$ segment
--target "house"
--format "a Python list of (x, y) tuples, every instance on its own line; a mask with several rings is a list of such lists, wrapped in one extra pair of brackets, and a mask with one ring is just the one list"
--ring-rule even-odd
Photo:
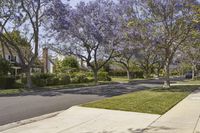
[[(54, 68), (55, 64), (53, 59), (49, 56), (48, 48), (43, 48), (43, 54), (42, 59), (37, 58), (35, 62), (34, 67), (31, 68), (31, 73), (37, 73), (41, 72), (48, 73), (52, 73), (54, 72)], [(4, 57), (4, 58), (12, 64), (13, 73), (11, 74), (16, 75), (17, 75), (23, 72), (22, 71), (20, 64), (21, 63), (20, 59), (18, 55), (15, 51), (11, 49), (8, 50), (5, 46), (3, 49), (1, 44), (0, 49), (0, 56)], [(22, 50), (24, 55), (27, 57), (32, 53), (29, 49), (25, 48)], [(12, 56), (11, 54), (12, 52)], [(9, 51), (10, 50), (10, 53)]]
[[(11, 74), (15, 75), (16, 76), (20, 74), (21, 72), (22, 74), (21, 61), (17, 53), (18, 52), (16, 52), (11, 48), (4, 47), (3, 45), (0, 45), (0, 56), (7, 60), (8, 61), (12, 64), (12, 67), (11, 67), (13, 70)], [(31, 68), (31, 73), (37, 72), (41, 72), (42, 70), (39, 60), (38, 59), (34, 65), (35, 66)], [(27, 48), (29, 47), (24, 46), (24, 48), (22, 45), (21, 50), (23, 55), (28, 58), (32, 53), (31, 49)]]
[[(46, 47), (44, 47), (42, 51), (43, 51), (42, 54), (42, 59), (41, 61), (43, 65), (43, 70), (41, 70), (45, 73), (54, 73), (56, 62), (57, 61), (63, 61), (67, 55), (64, 55), (53, 52), (55, 51), (48, 51), (50, 50)], [(84, 61), (83, 61), (79, 58), (75, 56), (72, 56), (76, 58), (78, 62), (82, 69), (87, 69), (88, 67), (87, 68), (87, 63)], [(51, 52), (51, 54), (49, 53)]]

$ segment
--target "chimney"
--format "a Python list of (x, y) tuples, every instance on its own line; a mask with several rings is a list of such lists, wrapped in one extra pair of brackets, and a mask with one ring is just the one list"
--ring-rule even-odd
[(46, 48), (43, 48), (43, 61), (44, 69), (44, 73), (48, 73), (48, 48), (44, 47)]

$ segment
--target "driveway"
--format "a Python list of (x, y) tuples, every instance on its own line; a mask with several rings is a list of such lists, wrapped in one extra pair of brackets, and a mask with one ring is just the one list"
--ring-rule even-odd
[(102, 99), (108, 97), (124, 94), (139, 90), (145, 89), (158, 86), (161, 86), (162, 81), (158, 80), (147, 80), (146, 82), (144, 81), (135, 81), (134, 83), (126, 84), (118, 84), (104, 85), (93, 87), (89, 87), (79, 88), (68, 90), (70, 89), (62, 90), (57, 90), (45, 92), (40, 92), (22, 95), (20, 96), (10, 96), (0, 97), (0, 125), (4, 125), (9, 123), (34, 117), (57, 111), (65, 110), (75, 105), (77, 105), (96, 100)]

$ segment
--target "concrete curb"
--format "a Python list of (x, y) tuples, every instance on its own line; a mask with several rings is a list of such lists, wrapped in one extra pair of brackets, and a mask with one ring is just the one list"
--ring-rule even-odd
[(24, 125), (39, 121), (50, 118), (54, 117), (64, 111), (63, 109), (63, 111), (59, 111), (43, 115), (36, 117), (35, 117), (28, 119), (23, 120), (11, 123), (1, 126), (0, 127), (0, 132), (13, 128), (14, 128)]

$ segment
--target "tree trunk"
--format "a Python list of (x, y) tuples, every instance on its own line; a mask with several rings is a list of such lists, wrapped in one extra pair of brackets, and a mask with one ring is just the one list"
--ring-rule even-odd
[(127, 70), (127, 79), (130, 80), (131, 79), (130, 75), (130, 71), (127, 67), (126, 72)]
[(3, 59), (6, 59), (5, 54), (5, 49), (4, 44), (0, 42), (2, 47), (2, 55)]
[(161, 69), (157, 68), (157, 76), (159, 79), (160, 75), (160, 70)]
[(94, 76), (95, 85), (97, 85), (98, 81), (98, 71), (97, 70), (93, 70)]
[(27, 81), (26, 86), (29, 90), (30, 89), (32, 88), (32, 84), (31, 75), (30, 68), (27, 68), (26, 73), (26, 77)]
[(192, 64), (192, 80), (196, 79), (195, 78), (195, 68), (196, 68), (195, 64)]
[(165, 63), (164, 69), (165, 75), (165, 77), (164, 86), (162, 87), (166, 88), (170, 88), (170, 79), (169, 66), (169, 59), (167, 59)]

